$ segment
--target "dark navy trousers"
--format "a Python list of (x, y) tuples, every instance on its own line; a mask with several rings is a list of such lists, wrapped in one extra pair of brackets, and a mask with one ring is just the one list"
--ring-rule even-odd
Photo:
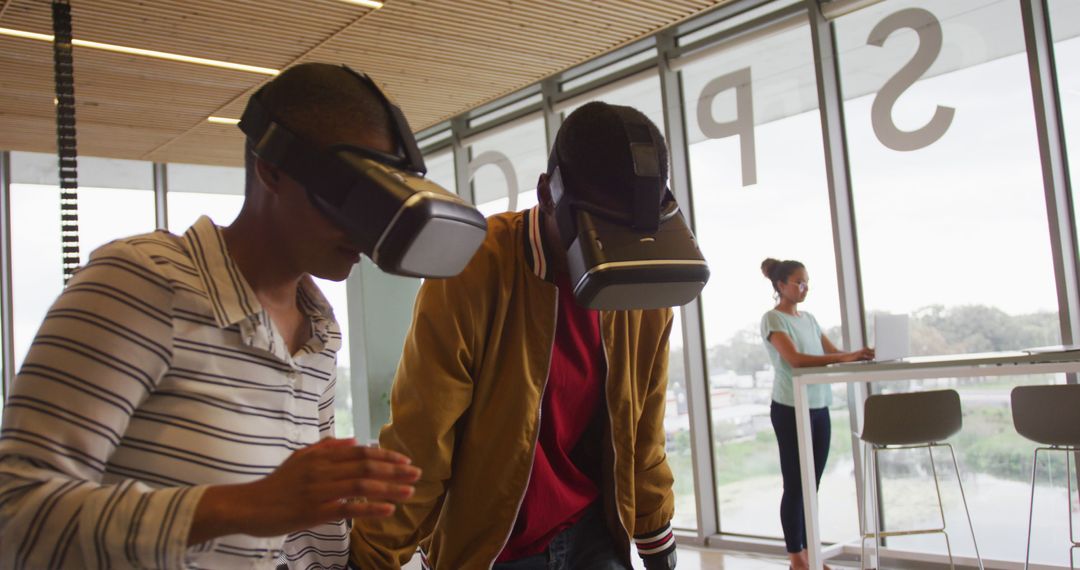
[[(806, 549), (806, 536), (796, 427), (795, 408), (772, 401), (770, 413), (772, 423), (778, 442), (783, 483), (783, 494), (780, 507), (781, 520), (787, 551), (793, 554)], [(810, 416), (816, 481), (819, 485), (826, 464), (831, 438), (831, 421), (828, 407), (810, 409)]]

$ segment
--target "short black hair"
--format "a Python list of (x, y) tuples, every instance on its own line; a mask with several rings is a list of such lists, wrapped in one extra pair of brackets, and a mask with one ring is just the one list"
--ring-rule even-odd
[[(633, 161), (624, 117), (632, 118), (629, 128), (644, 128), (651, 132), (656, 145), (661, 177), (666, 181), (668, 174), (668, 150), (663, 136), (655, 124), (645, 115), (633, 107), (612, 105), (604, 102), (590, 102), (573, 111), (564, 121), (557, 135), (554, 149), (549, 159), (548, 170), (550, 175), (558, 165), (565, 178), (585, 187), (608, 193), (607, 197), (621, 201), (627, 200), (635, 177)], [(567, 191), (573, 191), (569, 185)]]
[[(356, 142), (358, 133), (381, 138), (395, 138), (395, 132), (390, 115), (380, 96), (365, 83), (340, 65), (310, 62), (288, 68), (265, 85), (258, 94), (259, 100), (275, 119), (293, 132), (321, 147), (337, 143)], [(249, 186), (254, 164), (251, 140), (245, 143), (245, 165), (248, 171)]]
[(390, 116), (381, 98), (369, 85), (341, 66), (325, 63), (303, 63), (287, 69), (264, 86), (259, 95), (261, 104), (277, 119), (294, 132), (318, 144), (330, 144), (346, 142), (360, 132), (390, 137), (394, 134)]

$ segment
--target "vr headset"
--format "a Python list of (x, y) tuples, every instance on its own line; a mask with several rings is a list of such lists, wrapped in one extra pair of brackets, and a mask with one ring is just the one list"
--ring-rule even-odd
[(649, 309), (684, 305), (696, 297), (708, 281), (709, 269), (681, 212), (661, 173), (658, 150), (651, 128), (636, 116), (617, 108), (627, 134), (634, 167), (634, 183), (627, 194), (633, 198), (630, 212), (617, 211), (591, 202), (572, 192), (573, 181), (566, 179), (558, 163), (558, 144), (552, 152), (552, 163), (556, 165), (549, 179), (559, 233), (566, 251), (571, 283), (576, 301), (586, 308), (604, 310)]
[(400, 154), (389, 154), (354, 145), (342, 144), (321, 148), (285, 127), (260, 100), (261, 90), (251, 97), (238, 126), (252, 142), (254, 154), (281, 169), (305, 188), (316, 207), (347, 234), (351, 242), (385, 272), (405, 276), (438, 278), (454, 276), (461, 272), (485, 239), (487, 224), (482, 214), (452, 193), (423, 177), (426, 171), (419, 149), (403, 114), (366, 74), (358, 73), (343, 65), (343, 69), (354, 76), (381, 99), (393, 123)]

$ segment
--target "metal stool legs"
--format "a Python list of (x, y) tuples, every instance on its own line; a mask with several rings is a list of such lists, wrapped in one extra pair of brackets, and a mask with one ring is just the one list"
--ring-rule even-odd
[[(1072, 475), (1069, 461), (1070, 457), (1076, 462), (1076, 450), (1071, 450), (1067, 453), (1066, 460), (1068, 488), (1067, 509), (1069, 520), (1069, 529), (1071, 545), (1070, 548), (1070, 569), (1075, 568), (1074, 556), (1076, 549), (1080, 548), (1080, 541), (1074, 533), (1073, 527), (1072, 504)], [(1078, 465), (1078, 474), (1080, 474), (1080, 465)], [(1080, 503), (1080, 497), (1077, 502)]]
[(979, 568), (983, 570), (984, 566), (982, 561), (974, 531), (973, 523), (966, 498), (966, 494), (963, 487), (959, 472), (958, 463), (956, 459), (954, 450), (951, 444), (942, 444), (949, 449), (957, 479), (962, 501), (964, 508)]
[[(1032, 533), (1036, 477), (1039, 453), (1041, 451), (1057, 451), (1066, 453), (1067, 495), (1066, 503), (1069, 526), (1070, 552), (1069, 550), (1070, 568), (1075, 570), (1075, 552), (1080, 546), (1080, 539), (1075, 535), (1072, 510), (1072, 494), (1073, 494), (1071, 461), (1075, 461), (1075, 454), (1080, 452), (1077, 448), (1052, 446), (1036, 448), (1034, 453), (1031, 482), (1031, 493), (1029, 507), (1029, 520), (1024, 569), (1028, 570), (1030, 563), (1031, 539)], [(1080, 471), (1080, 464), (1077, 469)]]
[[(893, 536), (906, 536), (941, 533), (944, 537), (951, 568), (955, 569), (949, 536), (947, 531), (943, 503), (933, 451), (933, 447), (949, 447), (960, 491), (980, 570), (984, 567), (976, 541), (971, 517), (959, 473), (958, 465), (952, 446), (948, 444), (935, 444), (900, 446), (879, 446), (870, 444), (871, 461), (864, 465), (864, 479), (871, 494), (870, 500), (872, 512), (873, 532), (863, 534), (861, 541), (861, 568), (866, 569), (866, 551), (865, 544), (867, 539), (874, 539), (875, 565), (881, 568), (880, 542), (882, 538)], [(931, 467), (938, 503), (941, 526), (936, 528), (893, 531), (882, 531), (878, 509), (880, 498), (880, 491), (877, 477), (879, 472), (878, 455), (880, 451), (926, 448), (929, 454)], [(868, 466), (870, 471), (868, 476), (865, 472)]]

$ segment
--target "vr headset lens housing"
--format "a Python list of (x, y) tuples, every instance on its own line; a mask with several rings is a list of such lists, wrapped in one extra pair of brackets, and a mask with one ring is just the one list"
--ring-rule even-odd
[[(584, 307), (603, 310), (649, 309), (685, 305), (698, 295), (709, 278), (709, 269), (692, 233), (660, 173), (656, 144), (647, 128), (648, 140), (642, 140), (639, 129), (627, 129), (635, 168), (635, 187), (619, 192), (634, 197), (630, 211), (615, 211), (581, 198), (582, 193), (573, 191), (558, 164), (557, 145), (553, 158), (556, 165), (549, 182), (556, 207), (556, 219), (566, 252), (571, 283), (576, 300)], [(622, 114), (623, 120), (638, 123), (633, 115)]]
[(346, 69), (381, 97), (394, 123), (401, 155), (392, 155), (353, 145), (337, 145), (321, 149), (284, 127), (260, 102), (258, 92), (250, 99), (239, 127), (251, 140), (256, 155), (281, 169), (303, 186), (318, 209), (347, 234), (352, 242), (384, 271), (394, 274), (421, 277), (450, 277), (461, 272), (478, 249), (486, 234), (486, 221), (481, 213), (450, 192), (423, 177), (426, 170), (412, 134), (400, 110), (383, 95), (368, 77)]

